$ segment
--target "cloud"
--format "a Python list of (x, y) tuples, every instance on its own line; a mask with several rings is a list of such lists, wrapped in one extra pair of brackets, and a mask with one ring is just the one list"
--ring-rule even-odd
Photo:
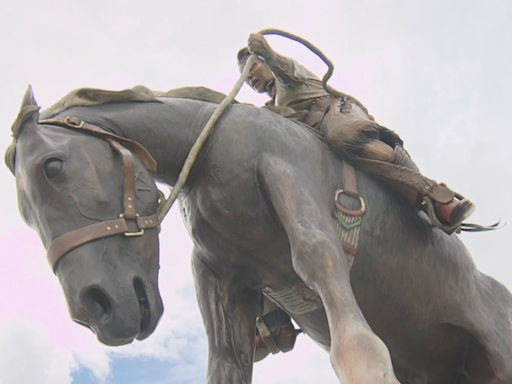
[[(34, 232), (25, 227), (18, 226), (0, 236), (3, 252), (4, 271), (10, 271), (0, 279), (0, 291), (10, 293), (3, 295), (0, 310), (0, 326), (2, 338), (0, 342), (0, 361), (7, 361), (5, 368), (0, 370), (0, 377), (10, 384), (23, 384), (35, 381), (22, 381), (21, 379), (42, 369), (48, 376), (51, 384), (55, 378), (60, 383), (71, 383), (71, 372), (83, 366), (91, 370), (99, 380), (108, 378), (110, 360), (105, 349), (97, 343), (91, 332), (70, 321), (60, 287), (48, 266), (39, 240)], [(27, 364), (34, 365), (34, 370), (27, 369)], [(15, 363), (9, 359), (18, 359)], [(11, 342), (15, 347), (8, 347)], [(12, 354), (13, 349), (18, 353)]]
[(11, 316), (0, 321), (0, 363), (0, 384), (21, 384), (29, 383), (52, 384), (71, 384), (71, 373), (78, 367), (71, 353), (56, 348), (44, 333), (44, 327), (23, 317)]

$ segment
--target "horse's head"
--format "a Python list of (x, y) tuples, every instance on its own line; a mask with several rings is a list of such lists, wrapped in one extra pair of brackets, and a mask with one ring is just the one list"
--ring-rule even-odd
[[(6, 162), (16, 178), (19, 208), (22, 217), (29, 226), (36, 230), (47, 251), (50, 264), (58, 278), (65, 294), (70, 315), (73, 320), (91, 329), (102, 343), (109, 345), (120, 345), (146, 338), (154, 331), (163, 312), (163, 306), (158, 287), (159, 249), (157, 212), (159, 197), (158, 189), (146, 166), (153, 164), (151, 156), (135, 143), (126, 143), (124, 147), (113, 137), (89, 134), (86, 129), (71, 129), (62, 124), (39, 123), (39, 110), (30, 87), (25, 95), (19, 115), (13, 126), (14, 141), (6, 153)], [(133, 157), (132, 152), (144, 155)]]

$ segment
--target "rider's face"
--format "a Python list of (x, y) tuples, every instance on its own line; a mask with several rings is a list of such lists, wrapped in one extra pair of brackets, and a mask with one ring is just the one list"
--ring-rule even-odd
[[(246, 81), (256, 92), (261, 93), (267, 92), (267, 86), (274, 78), (273, 74), (267, 64), (262, 61), (261, 59), (257, 58), (254, 62), (250, 70)], [(239, 64), (239, 68), (240, 72), (242, 72), (247, 61), (247, 58)]]

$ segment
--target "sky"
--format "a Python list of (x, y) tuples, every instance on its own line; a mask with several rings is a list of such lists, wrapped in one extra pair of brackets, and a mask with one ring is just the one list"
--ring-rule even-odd
[[(23, 2), (3, 2), (0, 6), (0, 147), (5, 149), (10, 142), (10, 129), (28, 84), (32, 85), (37, 101), (44, 109), (75, 88), (84, 86), (118, 90), (141, 84), (161, 91), (183, 86), (203, 85), (228, 94), (239, 77), (235, 53), (246, 44), (249, 34), (265, 28), (279, 28), (301, 36), (316, 44), (336, 65), (331, 85), (362, 100), (379, 123), (400, 133), (410, 154), (425, 175), (444, 182), (476, 203), (477, 209), (470, 221), (487, 224), (501, 218), (512, 222), (510, 191), (512, 187), (511, 112), (512, 10), (511, 1), (441, 0), (350, 0), (283, 1), (189, 0), (185, 2), (120, 0), (45, 1), (27, 0)], [(37, 234), (23, 223), (18, 212), (14, 178), (6, 167), (0, 167), (1, 196), (0, 245), (0, 384), (199, 384), (205, 382), (207, 349), (205, 335), (195, 297), (190, 268), (191, 242), (175, 206), (162, 224), (160, 287), (166, 310), (157, 330), (148, 340), (117, 348), (103, 347), (88, 330), (70, 321), (61, 287), (46, 262), (45, 252)], [(301, 334), (293, 352), (272, 356), (255, 365), (253, 383), (271, 384), (337, 383), (326, 353)], [(511, 259), (512, 223), (497, 232), (460, 235), (481, 271), (496, 278), (512, 290)], [(303, 46), (276, 36), (267, 38), (274, 49), (299, 61), (322, 77), (327, 67)], [(261, 106), (267, 98), (244, 86), (236, 99)]]

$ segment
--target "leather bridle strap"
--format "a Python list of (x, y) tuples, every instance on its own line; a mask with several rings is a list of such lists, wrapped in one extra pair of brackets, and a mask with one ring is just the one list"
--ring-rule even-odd
[(124, 209), (124, 217), (128, 219), (134, 219), (136, 216), (134, 205), (135, 193), (135, 162), (132, 154), (126, 149), (117, 142), (109, 138), (106, 139), (112, 147), (122, 156), (124, 168), (124, 180), (123, 193), (124, 197), (123, 201)]
[(56, 118), (40, 120), (39, 119), (38, 124), (53, 125), (59, 126), (65, 128), (70, 128), (79, 131), (106, 139), (111, 138), (133, 151), (139, 158), (143, 164), (149, 171), (154, 172), (156, 171), (157, 166), (156, 162), (149, 152), (140, 144), (137, 142), (114, 134), (99, 127), (85, 122), (75, 117), (66, 116), (65, 118)]
[(136, 222), (140, 232), (130, 232), (125, 218), (101, 222), (86, 226), (66, 233), (56, 238), (50, 245), (47, 252), (47, 257), (48, 261), (55, 273), (55, 268), (59, 260), (67, 253), (76, 248), (89, 242), (123, 233), (127, 236), (142, 236), (144, 233), (144, 229), (155, 228), (159, 226), (157, 214), (145, 217), (137, 217)]
[[(55, 274), (57, 262), (65, 255), (72, 250), (89, 242), (119, 234), (123, 234), (128, 237), (140, 236), (144, 235), (144, 229), (159, 228), (160, 223), (158, 216), (159, 209), (166, 197), (159, 191), (160, 199), (159, 206), (153, 215), (141, 217), (136, 213), (135, 204), (135, 161), (132, 153), (121, 144), (121, 142), (129, 146), (142, 156), (141, 161), (151, 168), (156, 169), (156, 163), (149, 153), (138, 143), (131, 140), (122, 138), (106, 131), (99, 127), (86, 123), (75, 118), (66, 117), (39, 121), (39, 124), (54, 125), (81, 130), (87, 133), (92, 133), (105, 139), (115, 151), (121, 155), (123, 163), (123, 198), (124, 212), (120, 214), (118, 219), (95, 223), (66, 233), (53, 240), (47, 251), (47, 258)], [(130, 232), (126, 219), (135, 221), (138, 232)]]

